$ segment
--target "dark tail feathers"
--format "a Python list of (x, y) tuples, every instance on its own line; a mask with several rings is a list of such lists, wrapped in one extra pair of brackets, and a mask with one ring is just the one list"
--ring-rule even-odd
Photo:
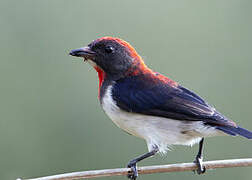
[(252, 139), (252, 132), (243, 128), (239, 127), (223, 126), (219, 126), (215, 128), (222, 131), (223, 131), (223, 132), (233, 136), (239, 135), (245, 137), (249, 139)]

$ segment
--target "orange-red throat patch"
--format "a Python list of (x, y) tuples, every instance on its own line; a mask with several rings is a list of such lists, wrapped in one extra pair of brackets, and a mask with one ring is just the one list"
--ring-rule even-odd
[(105, 76), (105, 72), (100, 68), (97, 66), (96, 66), (93, 68), (97, 71), (99, 80), (99, 84), (98, 97), (100, 97), (100, 89), (104, 80)]

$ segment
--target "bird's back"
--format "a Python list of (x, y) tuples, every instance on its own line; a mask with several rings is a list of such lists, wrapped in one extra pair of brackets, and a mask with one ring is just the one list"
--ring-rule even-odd
[(211, 106), (200, 97), (194, 93), (172, 81), (165, 81), (161, 74), (142, 74), (135, 76), (131, 76), (117, 80), (114, 84), (112, 88), (112, 97), (118, 107), (125, 111), (167, 118), (176, 120), (195, 121), (202, 121), (206, 123), (211, 124), (236, 125), (218, 112)]

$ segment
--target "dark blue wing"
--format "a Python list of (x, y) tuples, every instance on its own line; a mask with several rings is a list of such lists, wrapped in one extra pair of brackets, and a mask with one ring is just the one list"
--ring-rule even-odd
[(192, 92), (185, 88), (181, 86), (172, 86), (158, 79), (153, 78), (152, 76), (141, 75), (139, 76), (133, 76), (121, 79), (117, 81), (114, 85), (112, 90), (112, 94), (113, 98), (119, 107), (124, 110), (128, 112), (133, 112), (148, 115), (158, 116), (178, 120), (202, 121), (210, 125), (225, 125), (234, 126), (235, 124), (219, 113), (215, 109), (209, 105), (201, 98)]

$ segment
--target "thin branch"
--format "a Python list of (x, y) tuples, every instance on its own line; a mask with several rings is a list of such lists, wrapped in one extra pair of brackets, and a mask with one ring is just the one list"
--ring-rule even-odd
[[(130, 168), (118, 168), (116, 169), (92, 170), (88, 171), (77, 172), (61, 174), (57, 175), (42, 177), (38, 178), (26, 179), (24, 180), (71, 180), (85, 178), (93, 178), (110, 176), (114, 176), (127, 175), (127, 174), (130, 170)], [(138, 170), (139, 174), (147, 174), (158, 173), (171, 172), (192, 171), (197, 169), (197, 167), (195, 163), (179, 163), (181, 164), (160, 165), (154, 166), (150, 166), (138, 167)], [(252, 158), (249, 158), (245, 159), (239, 159), (223, 160), (209, 161), (203, 162), (204, 166), (208, 169), (224, 168), (237, 167), (245, 167), (252, 166)], [(20, 178), (16, 180), (21, 180)]]

